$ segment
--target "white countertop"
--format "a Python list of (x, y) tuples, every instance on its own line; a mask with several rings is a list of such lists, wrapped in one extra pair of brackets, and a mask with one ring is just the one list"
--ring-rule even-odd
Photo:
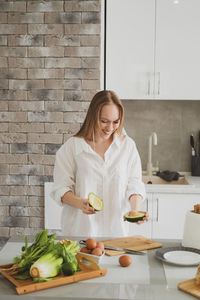
[(200, 194), (200, 177), (196, 177), (189, 175), (185, 175), (185, 176), (187, 180), (190, 184), (188, 185), (181, 185), (171, 184), (145, 184), (147, 194), (148, 193), (155, 193), (153, 192), (160, 193), (173, 193), (196, 194)]
[[(0, 285), (0, 295), (1, 300), (15, 299), (34, 300), (42, 300), (46, 299), (51, 300), (57, 299), (80, 300), (86, 300), (90, 299), (101, 300), (140, 300), (154, 300), (159, 299), (188, 300), (193, 299), (191, 295), (185, 293), (177, 289), (177, 285), (182, 279), (183, 281), (182, 274), (186, 274), (183, 280), (190, 279), (191, 274), (187, 273), (188, 267), (181, 267), (181, 277), (173, 276), (173, 280), (167, 277), (165, 273), (163, 262), (157, 259), (155, 256), (157, 249), (146, 250), (146, 255), (144, 256), (131, 255), (132, 261), (132, 265), (128, 268), (121, 268), (118, 262), (119, 256), (110, 257), (110, 256), (105, 257), (100, 265), (101, 269), (106, 268), (108, 271), (106, 276), (86, 280), (49, 289), (47, 289), (21, 296), (17, 295), (15, 288), (7, 279), (1, 276)], [(0, 252), (0, 258), (1, 264), (11, 262), (11, 258), (19, 252), (23, 244), (24, 246), (23, 236), (17, 236), (10, 239)], [(180, 241), (157, 240), (163, 244), (163, 247), (171, 247), (180, 246)], [(168, 267), (170, 268), (170, 275), (175, 269), (173, 265)], [(72, 240), (79, 240), (79, 239), (71, 237), (67, 237)], [(84, 239), (86, 237), (80, 237), (80, 239)], [(28, 240), (32, 242), (29, 237)], [(63, 237), (60, 238), (62, 241)]]

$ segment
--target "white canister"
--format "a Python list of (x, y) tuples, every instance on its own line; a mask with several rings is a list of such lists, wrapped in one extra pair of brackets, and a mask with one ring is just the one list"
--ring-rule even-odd
[(182, 246), (186, 247), (190, 247), (198, 249), (200, 249), (200, 214), (195, 213), (192, 211), (188, 211), (185, 217), (184, 231), (183, 235)]

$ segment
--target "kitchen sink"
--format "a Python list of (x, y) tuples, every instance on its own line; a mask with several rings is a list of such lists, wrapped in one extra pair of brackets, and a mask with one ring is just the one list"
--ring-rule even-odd
[(147, 184), (151, 185), (149, 184), (164, 185), (182, 185), (180, 186), (186, 185), (190, 185), (191, 187), (191, 185), (188, 181), (185, 176), (181, 177), (180, 176), (178, 180), (171, 181), (169, 182), (164, 180), (158, 176), (154, 175), (153, 176), (143, 175), (142, 177), (142, 181), (146, 184)]

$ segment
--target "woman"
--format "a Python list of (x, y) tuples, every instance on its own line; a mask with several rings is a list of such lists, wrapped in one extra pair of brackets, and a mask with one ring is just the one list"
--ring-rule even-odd
[[(54, 172), (54, 184), (52, 193), (52, 197), (61, 205), (63, 205), (62, 222), (63, 235), (74, 236), (125, 236), (131, 234), (129, 227), (133, 229), (134, 225), (123, 221), (123, 215), (129, 211), (137, 212), (140, 208), (142, 202), (145, 196), (145, 190), (143, 182), (141, 180), (141, 164), (139, 155), (134, 142), (123, 130), (124, 120), (124, 110), (120, 100), (114, 92), (105, 90), (97, 93), (93, 98), (91, 102), (84, 122), (78, 133), (74, 136), (68, 139), (61, 148), (57, 151)], [(103, 211), (97, 212), (89, 205), (88, 194), (92, 192), (100, 197), (103, 201)], [(148, 221), (148, 212), (144, 219)]]

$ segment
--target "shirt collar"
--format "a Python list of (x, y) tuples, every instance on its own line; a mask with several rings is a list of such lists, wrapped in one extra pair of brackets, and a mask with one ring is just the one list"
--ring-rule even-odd
[[(76, 154), (80, 154), (82, 151), (89, 152), (93, 152), (93, 151), (89, 144), (87, 144), (87, 142), (82, 138), (77, 138), (78, 144), (76, 148)], [(124, 129), (123, 130), (121, 135), (117, 134), (119, 133), (114, 133), (113, 137), (113, 141), (112, 144), (115, 144), (119, 149), (120, 145), (126, 136), (127, 135)], [(80, 144), (80, 139), (81, 141), (81, 147)]]
[(126, 133), (126, 132), (123, 128), (122, 133), (120, 136), (118, 133), (114, 133), (113, 142), (113, 143), (117, 145), (118, 148), (122, 142), (127, 134)]

